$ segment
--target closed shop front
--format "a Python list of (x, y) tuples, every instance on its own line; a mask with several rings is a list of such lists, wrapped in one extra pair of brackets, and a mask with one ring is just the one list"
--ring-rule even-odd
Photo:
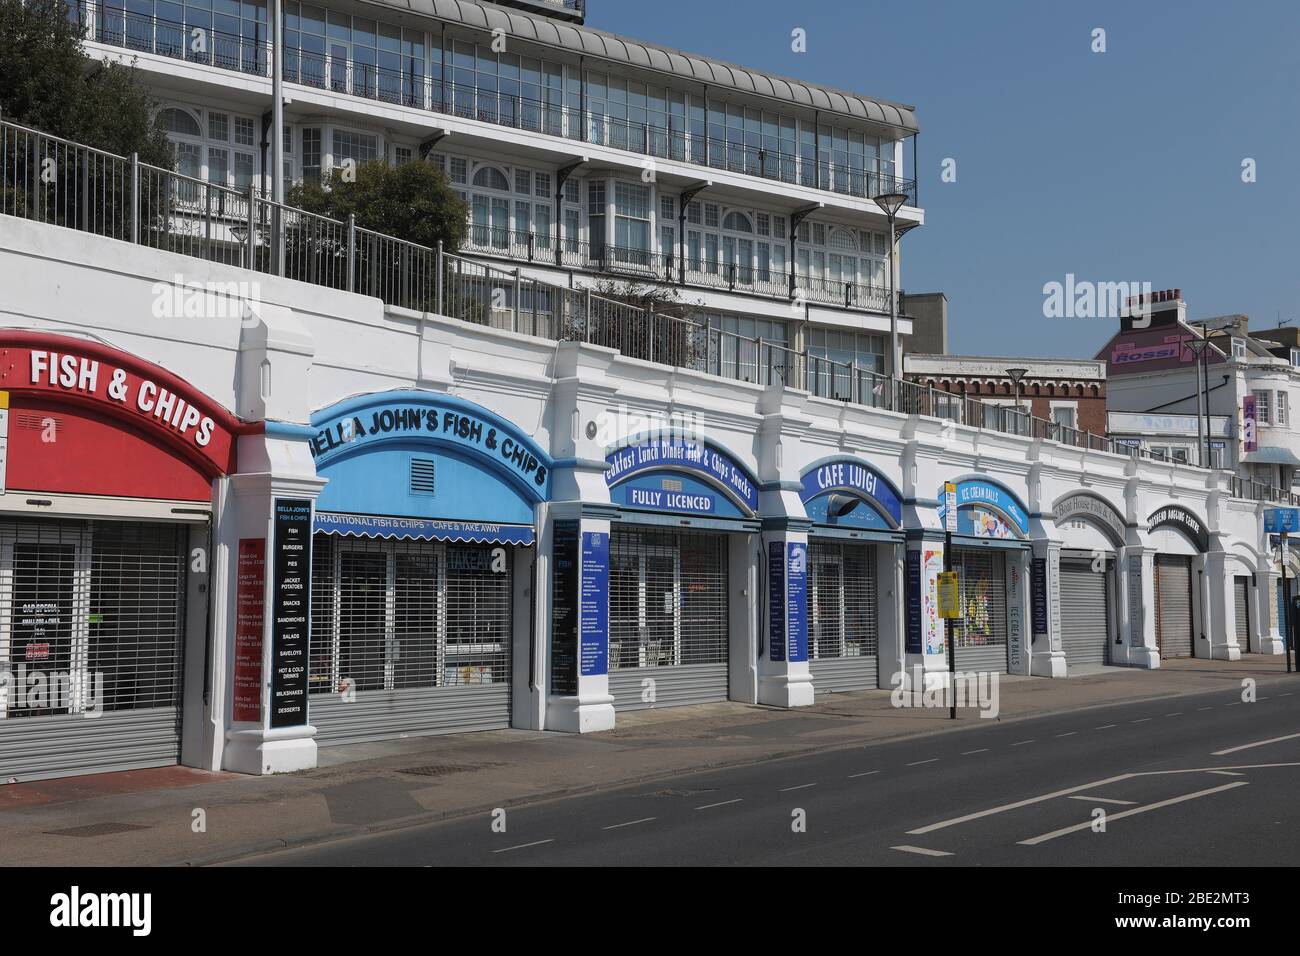
[[(610, 545), (609, 638), (610, 690), (619, 709), (636, 709), (653, 704), (660, 706), (726, 700), (728, 687), (727, 669), (729, 632), (727, 537), (713, 532), (679, 531), (665, 528), (616, 526), (612, 531)], [(642, 679), (648, 675), (655, 679), (654, 700), (643, 700)]]
[[(802, 478), (801, 496), (813, 527), (809, 535), (807, 608), (808, 658), (815, 694), (880, 687), (881, 573), (893, 568), (901, 548), (901, 500), (894, 486), (867, 462), (846, 456), (821, 460), (808, 467)], [(889, 660), (898, 659), (897, 648)]]
[(1186, 508), (1170, 505), (1156, 511), (1148, 519), (1152, 546), (1157, 550), (1154, 562), (1156, 607), (1155, 611), (1157, 648), (1162, 659), (1209, 655), (1209, 648), (1204, 646), (1198, 654), (1196, 647), (1199, 634), (1198, 620), (1199, 608), (1196, 593), (1203, 568), (1203, 556), (1209, 547), (1209, 535), (1201, 519)]
[(729, 690), (729, 665), (734, 596), (730, 587), (732, 550), (757, 532), (757, 485), (749, 470), (724, 449), (696, 439), (663, 434), (621, 448), (607, 456), (609, 493), (619, 512), (611, 526), (609, 550), (608, 685), (617, 711), (727, 700)]
[(1060, 614), (1062, 647), (1067, 663), (1067, 673), (1077, 668), (1115, 663), (1112, 653), (1119, 632), (1117, 555), (1126, 543), (1128, 526), (1121, 512), (1102, 495), (1091, 491), (1075, 491), (1057, 500), (1053, 507), (1056, 528), (1063, 545), (1060, 564)]
[(1247, 576), (1235, 576), (1233, 580), (1233, 591), (1235, 614), (1236, 636), (1242, 654), (1250, 652), (1250, 629), (1251, 623), (1249, 611), (1251, 586), (1251, 579)]
[(535, 537), (534, 507), (549, 494), (549, 459), (525, 434), (487, 409), (450, 396), (413, 390), (375, 394), (349, 400), (313, 416), (313, 446), (318, 472), (329, 480), (317, 503), (314, 520), (308, 693), (311, 719), (320, 745), (504, 728), (512, 725), (514, 645), (526, 642), (533, 609), (521, 600), (521, 575), (531, 575)]
[(1190, 558), (1176, 555), (1157, 554), (1155, 558), (1157, 645), (1161, 658), (1190, 657), (1193, 653), (1192, 572)]
[[(1023, 604), (1028, 525), (1028, 517), (1023, 505), (1005, 488), (992, 482), (973, 478), (955, 482), (951, 496), (957, 506), (957, 532), (952, 536), (953, 548), (949, 560), (950, 568), (957, 573), (961, 615), (950, 622), (957, 670), (1027, 673)], [(940, 490), (941, 519), (947, 518), (946, 488)]]
[(1069, 666), (1109, 664), (1109, 649), (1112, 639), (1114, 596), (1113, 563), (1102, 558), (1063, 557), (1060, 564), (1061, 620), (1062, 646)]
[[(207, 615), (209, 524), (213, 481), (234, 468), (234, 435), (245, 428), (207, 398), (158, 367), (104, 345), (67, 337), (5, 332), (0, 339), (11, 368), (0, 396), (0, 703), (0, 778), (22, 780), (168, 765), (184, 760), (186, 729), (181, 718), (188, 698), (201, 714), (202, 667), (186, 669), (188, 655), (202, 662)], [(196, 720), (188, 736), (201, 733)]]

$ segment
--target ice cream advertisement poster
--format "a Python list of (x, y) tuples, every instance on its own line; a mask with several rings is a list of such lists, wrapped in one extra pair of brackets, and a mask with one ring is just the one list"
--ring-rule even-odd
[(922, 571), (925, 599), (922, 603), (923, 611), (922, 627), (926, 654), (942, 654), (946, 651), (943, 634), (942, 624), (938, 616), (938, 577), (943, 568), (944, 561), (942, 550), (924, 550)]

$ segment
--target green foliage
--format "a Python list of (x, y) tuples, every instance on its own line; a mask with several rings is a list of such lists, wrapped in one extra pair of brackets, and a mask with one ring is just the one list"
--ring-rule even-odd
[(411, 162), (393, 168), (380, 161), (370, 161), (357, 165), (354, 182), (333, 178), (326, 185), (305, 182), (294, 186), (286, 198), (287, 204), (340, 221), (347, 221), (349, 215), (355, 215), (358, 226), (429, 248), (435, 248), (440, 239), (448, 252), (455, 252), (465, 240), (468, 206), (453, 189), (444, 173), (428, 162)]
[(88, 58), (81, 49), (82, 27), (71, 18), (65, 0), (0, 0), (0, 113), (6, 119), (57, 136), (122, 155), (139, 152), (141, 161), (172, 170), (174, 153), (157, 118), (157, 106), (138, 79), (134, 66), (101, 63)]

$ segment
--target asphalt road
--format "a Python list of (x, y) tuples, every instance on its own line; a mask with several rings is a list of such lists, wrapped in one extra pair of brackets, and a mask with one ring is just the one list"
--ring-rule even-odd
[[(1004, 723), (963, 715), (977, 726), (957, 732), (685, 775), (657, 782), (508, 809), (503, 833), (487, 814), (274, 853), (240, 861), (242, 865), (300, 866), (791, 865), (1251, 866), (1293, 864), (1300, 841), (1300, 677), (1266, 683), (1252, 704), (1224, 691), (1103, 707)], [(1097, 810), (1105, 813), (1105, 832), (1097, 832)]]

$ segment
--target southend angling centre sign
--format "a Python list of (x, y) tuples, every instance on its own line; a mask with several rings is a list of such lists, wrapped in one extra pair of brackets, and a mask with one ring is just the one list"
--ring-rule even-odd
[(1148, 521), (1149, 530), (1154, 531), (1164, 528), (1175, 528), (1190, 539), (1201, 553), (1209, 552), (1209, 533), (1201, 521), (1189, 511), (1183, 508), (1171, 505), (1158, 510), (1151, 515)]
[(435, 402), (427, 404), (394, 402), (375, 408), (370, 408), (326, 422), (309, 442), (313, 457), (321, 464), (359, 444), (406, 436), (417, 437), (431, 436), (446, 443), (471, 449), (496, 459), (544, 493), (548, 485), (549, 471), (547, 464), (523, 436), (512, 434), (500, 423), (491, 421), (460, 408), (443, 406)]

